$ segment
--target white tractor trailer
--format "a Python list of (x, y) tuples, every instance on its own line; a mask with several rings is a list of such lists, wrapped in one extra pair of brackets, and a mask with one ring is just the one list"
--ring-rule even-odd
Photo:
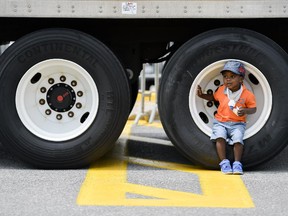
[[(135, 102), (138, 91), (138, 79), (143, 63), (165, 62), (161, 77), (158, 95), (158, 106), (161, 122), (169, 138), (181, 153), (195, 163), (208, 168), (217, 168), (219, 162), (214, 145), (209, 139), (212, 124), (217, 105), (211, 101), (205, 101), (196, 96), (197, 85), (201, 84), (203, 91), (213, 93), (223, 82), (220, 71), (226, 61), (233, 59), (240, 61), (245, 65), (247, 71), (244, 82), (247, 88), (255, 94), (257, 101), (257, 112), (248, 117), (243, 163), (247, 168), (259, 165), (273, 158), (285, 148), (288, 142), (288, 0), (190, 0), (186, 1), (146, 0), (128, 2), (115, 0), (0, 0), (0, 40), (2, 47), (13, 42), (0, 56), (0, 141), (8, 149), (24, 161), (41, 168), (74, 168), (86, 166), (109, 151), (119, 137)], [(228, 157), (233, 157), (233, 151), (227, 146)]]

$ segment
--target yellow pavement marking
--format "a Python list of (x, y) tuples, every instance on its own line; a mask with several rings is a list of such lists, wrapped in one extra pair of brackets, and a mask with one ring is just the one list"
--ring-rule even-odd
[(127, 121), (127, 122), (123, 130), (121, 135), (124, 135), (129, 137), (129, 136), (131, 133), (131, 129), (134, 124), (134, 121)]
[[(80, 190), (77, 200), (77, 204), (81, 205), (122, 206), (160, 206), (183, 207), (213, 207), (236, 208), (251, 208), (255, 206), (240, 176), (231, 176), (223, 175), (220, 171), (202, 170), (190, 165), (166, 162), (156, 161), (125, 156), (126, 147), (126, 143), (118, 143), (111, 153), (94, 163), (89, 169), (85, 180)], [(138, 164), (139, 165), (159, 168), (194, 174), (198, 176), (202, 192), (201, 194), (197, 194), (186, 192), (146, 186), (127, 182), (127, 169), (128, 163)], [(127, 193), (137, 194), (150, 197), (152, 199), (134, 198), (126, 198)], [(128, 122), (123, 133), (129, 136), (132, 125)]]
[[(156, 97), (155, 92), (151, 92), (151, 90), (149, 95), (148, 92), (149, 94), (149, 91), (145, 91), (146, 95), (147, 93), (148, 95), (147, 94), (144, 98), (145, 101), (155, 102), (156, 101)], [(136, 100), (136, 101), (140, 102), (141, 101), (141, 97), (142, 97), (141, 93), (138, 93)]]
[(159, 122), (153, 121), (155, 122), (150, 123), (144, 120), (139, 120), (138, 125), (139, 126), (145, 126), (149, 127), (162, 128), (163, 127), (161, 123)]

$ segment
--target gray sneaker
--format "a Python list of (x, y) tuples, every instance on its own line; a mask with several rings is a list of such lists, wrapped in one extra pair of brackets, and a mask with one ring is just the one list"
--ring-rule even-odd
[(232, 174), (233, 172), (232, 168), (231, 167), (230, 161), (227, 159), (225, 159), (221, 161), (219, 165), (220, 165), (221, 171), (222, 173), (227, 174)]
[(243, 171), (241, 162), (237, 161), (236, 160), (233, 164), (233, 174), (238, 175), (243, 175)]

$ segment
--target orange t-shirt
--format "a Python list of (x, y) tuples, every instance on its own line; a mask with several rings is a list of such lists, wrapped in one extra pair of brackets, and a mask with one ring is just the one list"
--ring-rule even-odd
[[(219, 106), (218, 107), (217, 112), (215, 115), (215, 119), (221, 122), (226, 122), (230, 121), (235, 122), (246, 122), (246, 115), (242, 116), (238, 116), (232, 111), (228, 105), (229, 99), (227, 95), (225, 89), (227, 88), (223, 85), (218, 88), (218, 89), (214, 94), (214, 99), (219, 102)], [(244, 84), (242, 86), (243, 90), (238, 101), (236, 102), (235, 106), (245, 108), (255, 108), (256, 106), (256, 100), (254, 94), (247, 89)]]

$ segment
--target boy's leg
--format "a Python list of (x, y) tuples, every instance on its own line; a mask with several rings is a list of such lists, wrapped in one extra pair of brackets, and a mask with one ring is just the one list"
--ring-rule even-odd
[(243, 150), (243, 145), (240, 143), (235, 143), (234, 146), (233, 150), (234, 154), (235, 161), (239, 161), (240, 162), (242, 158)]
[(217, 138), (216, 141), (216, 148), (218, 156), (221, 161), (225, 159), (226, 159), (226, 140), (222, 138)]
[(236, 124), (231, 131), (230, 135), (232, 140), (234, 144), (233, 145), (234, 158), (235, 160), (233, 164), (233, 174), (243, 174), (243, 171), (241, 162), (243, 151), (243, 147), (244, 143), (243, 140), (245, 129), (246, 124)]
[(234, 174), (238, 174), (242, 175), (243, 173), (242, 165), (240, 161), (241, 161), (242, 156), (243, 152), (243, 145), (240, 143), (235, 143), (234, 146), (234, 150), (233, 148), (234, 152), (235, 162), (233, 164), (233, 172)]
[(227, 159), (226, 158), (226, 140), (222, 138), (217, 138), (216, 141), (216, 148), (218, 156), (221, 161), (220, 164), (219, 163), (222, 173), (227, 174), (232, 174), (233, 171), (231, 167), (230, 161)]
[(241, 161), (243, 152), (243, 146), (244, 144), (243, 139), (245, 131), (246, 124), (242, 123), (238, 123), (232, 126), (234, 127), (229, 131), (229, 136), (230, 136), (233, 143), (233, 147), (234, 157), (235, 161)]
[(225, 174), (231, 174), (233, 173), (230, 162), (227, 158), (226, 160), (226, 146), (227, 130), (224, 124), (225, 123), (219, 123), (218, 121), (214, 121), (213, 123), (212, 134), (210, 139), (216, 142), (216, 144), (215, 142), (217, 154), (218, 156), (221, 161), (219, 164), (222, 172)]

